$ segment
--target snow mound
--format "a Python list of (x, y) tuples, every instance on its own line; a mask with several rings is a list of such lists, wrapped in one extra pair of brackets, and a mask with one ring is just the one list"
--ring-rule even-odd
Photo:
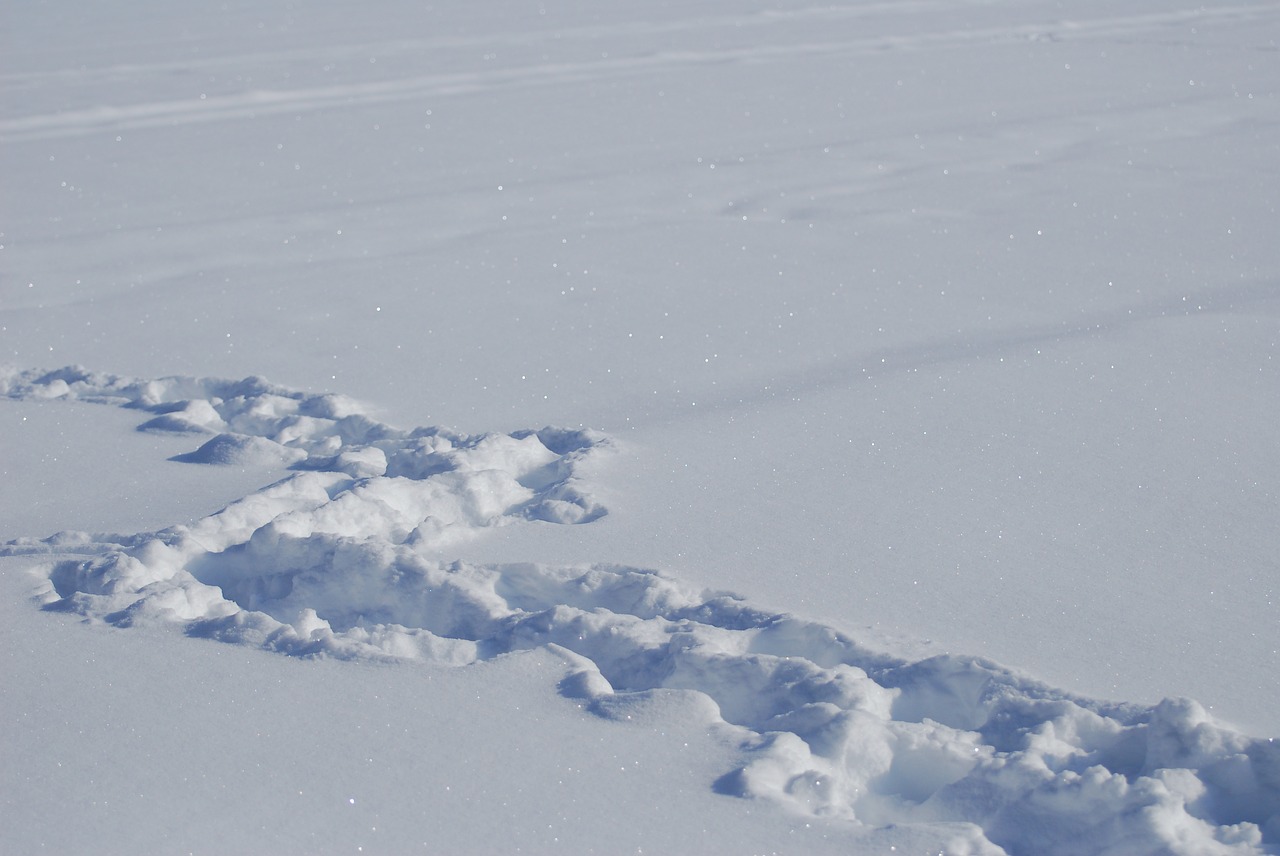
[(0, 393), (19, 398), (68, 398), (121, 404), (155, 414), (142, 428), (215, 435), (185, 460), (250, 462), (287, 454), (298, 472), (191, 525), (121, 537), (64, 533), (42, 541), (9, 542), (0, 553), (48, 554), (45, 607), (122, 627), (144, 624), (292, 655), (461, 665), (546, 645), (573, 663), (559, 690), (605, 718), (642, 719), (655, 709), (672, 710), (736, 734), (743, 762), (710, 785), (723, 794), (774, 801), (792, 811), (876, 826), (924, 825), (951, 831), (955, 853), (1275, 853), (1280, 840), (1280, 746), (1217, 725), (1194, 701), (1173, 699), (1152, 707), (1106, 703), (1070, 695), (983, 660), (947, 655), (910, 663), (871, 651), (829, 626), (753, 608), (734, 596), (699, 592), (657, 571), (614, 565), (473, 564), (439, 559), (441, 548), (486, 527), (540, 521), (581, 524), (605, 513), (578, 473), (580, 463), (609, 445), (599, 434), (554, 429), (467, 437), (432, 428), (404, 432), (379, 424), (343, 398), (295, 394), (253, 378), (235, 382), (179, 378), (142, 382), (67, 370), (0, 374)]
[(193, 452), (178, 456), (176, 460), (189, 463), (232, 464), (247, 466), (275, 466), (295, 464), (308, 456), (301, 450), (285, 446), (263, 438), (230, 433), (223, 433), (217, 435)]

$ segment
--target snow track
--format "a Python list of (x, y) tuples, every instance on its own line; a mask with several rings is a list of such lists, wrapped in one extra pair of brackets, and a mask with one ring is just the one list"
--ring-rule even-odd
[(122, 627), (144, 624), (295, 655), (462, 665), (546, 645), (574, 663), (560, 690), (601, 716), (626, 719), (662, 695), (683, 695), (686, 709), (740, 740), (743, 763), (713, 784), (720, 793), (770, 799), (793, 811), (877, 826), (919, 824), (949, 830), (954, 853), (1274, 853), (1280, 838), (1280, 746), (1226, 730), (1190, 700), (1167, 700), (1151, 708), (1077, 698), (983, 660), (947, 655), (910, 663), (871, 651), (831, 627), (754, 608), (732, 595), (696, 591), (659, 572), (622, 566), (479, 565), (441, 559), (451, 545), (494, 526), (590, 523), (608, 512), (593, 496), (583, 466), (612, 445), (599, 433), (555, 429), (469, 436), (432, 428), (404, 431), (376, 422), (340, 395), (308, 396), (251, 378), (239, 381), (181, 378), (141, 381), (68, 369), (0, 373), (0, 393), (15, 399), (63, 398), (133, 407), (148, 415), (140, 430), (190, 433), (203, 441), (181, 460), (204, 463), (287, 464), (295, 473), (191, 525), (132, 535), (72, 533), (8, 542), (0, 554), (39, 556), (48, 581), (40, 593), (45, 607)]
[[(92, 107), (0, 119), (0, 140), (39, 140), (189, 124), (252, 119), (267, 115), (292, 114), (344, 108), (354, 104), (383, 104), (515, 88), (554, 87), (589, 81), (643, 75), (659, 70), (728, 63), (768, 63), (803, 55), (859, 56), (891, 52), (944, 50), (977, 45), (1086, 38), (1127, 39), (1157, 35), (1174, 26), (1273, 20), (1280, 8), (1276, 3), (1189, 8), (1128, 15), (1117, 14), (1070, 20), (1032, 20), (999, 26), (925, 29), (907, 15), (900, 33), (777, 44), (775, 29), (787, 23), (821, 21), (832, 27), (849, 26), (869, 16), (935, 9), (951, 4), (924, 2), (908, 4), (878, 4), (850, 9), (815, 8), (684, 20), (671, 25), (630, 23), (609, 33), (596, 26), (557, 34), (557, 40), (586, 41), (606, 36), (663, 34), (673, 28), (710, 33), (707, 42), (717, 43), (723, 32), (737, 30), (747, 34), (744, 43), (707, 48), (650, 52), (632, 56), (605, 56), (577, 62), (535, 63), (508, 68), (409, 76), (304, 88), (248, 90), (209, 96)], [(316, 62), (341, 56), (396, 55), (473, 48), (482, 45), (489, 50), (527, 48), (536, 38), (522, 32), (503, 38), (398, 41), (348, 46), (319, 56), (308, 52), (276, 53), (273, 61)], [(87, 81), (142, 73), (167, 74), (224, 69), (228, 60), (221, 58), (204, 62), (164, 63), (143, 69), (135, 65), (94, 69)], [(67, 79), (84, 73), (80, 69), (6, 76), (11, 87), (36, 89), (48, 78)]]

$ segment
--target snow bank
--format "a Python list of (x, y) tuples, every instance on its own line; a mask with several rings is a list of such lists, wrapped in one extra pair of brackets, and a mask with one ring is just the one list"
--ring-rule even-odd
[(921, 825), (951, 830), (954, 853), (1274, 853), (1280, 841), (1280, 746), (1223, 728), (1190, 700), (1167, 700), (1153, 707), (1104, 703), (1070, 695), (980, 659), (946, 655), (912, 663), (878, 654), (828, 626), (754, 608), (731, 596), (696, 591), (657, 571), (613, 565), (474, 564), (441, 559), (441, 550), (490, 526), (588, 523), (606, 513), (579, 474), (581, 463), (608, 447), (608, 439), (590, 432), (551, 429), (470, 437), (432, 428), (401, 431), (369, 419), (348, 399), (292, 393), (255, 378), (238, 381), (181, 378), (141, 381), (66, 369), (0, 374), (0, 392), (12, 398), (67, 398), (124, 405), (152, 414), (141, 428), (213, 436), (183, 460), (205, 463), (290, 462), (296, 473), (189, 526), (124, 537), (74, 533), (8, 542), (0, 554), (47, 554), (45, 607), (122, 627), (144, 624), (295, 655), (361, 660), (419, 660), (460, 666), (546, 645), (578, 664), (559, 688), (605, 718), (627, 719), (676, 696), (696, 718), (733, 730), (741, 744), (742, 764), (710, 785), (723, 794), (771, 800), (791, 811), (880, 827)]

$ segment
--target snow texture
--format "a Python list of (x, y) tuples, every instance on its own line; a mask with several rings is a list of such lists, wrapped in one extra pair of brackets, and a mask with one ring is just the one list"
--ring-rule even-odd
[(120, 627), (151, 626), (292, 655), (359, 661), (412, 660), (460, 666), (542, 646), (576, 664), (559, 689), (601, 717), (626, 721), (663, 698), (679, 698), (689, 713), (736, 736), (742, 764), (707, 785), (722, 794), (772, 801), (790, 813), (843, 819), (869, 827), (917, 827), (947, 834), (949, 853), (1245, 854), (1278, 852), (1280, 842), (1280, 745), (1223, 728), (1195, 701), (1170, 698), (1154, 706), (1111, 704), (1071, 695), (979, 658), (945, 655), (912, 662), (874, 652), (829, 626), (753, 607), (732, 594), (696, 591), (660, 571), (612, 565), (476, 564), (440, 559), (441, 552), (489, 526), (589, 523), (607, 514), (581, 473), (583, 463), (608, 451), (613, 441), (598, 433), (555, 429), (466, 436), (431, 427), (404, 431), (379, 423), (343, 396), (299, 394), (254, 377), (238, 381), (170, 377), (144, 381), (68, 368), (0, 373), (0, 393), (12, 399), (72, 399), (134, 408), (148, 415), (139, 430), (189, 433), (203, 442), (179, 461), (291, 467), (293, 474), (192, 524), (131, 535), (73, 532), (9, 541), (0, 554), (42, 556), (44, 607)]

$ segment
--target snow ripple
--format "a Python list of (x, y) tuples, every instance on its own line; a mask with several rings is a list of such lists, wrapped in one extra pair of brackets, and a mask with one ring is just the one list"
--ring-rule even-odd
[(302, 395), (253, 378), (240, 381), (182, 378), (141, 381), (69, 369), (0, 373), (0, 393), (12, 398), (71, 398), (134, 407), (152, 415), (140, 428), (210, 436), (186, 461), (288, 464), (295, 473), (193, 524), (125, 537), (73, 533), (8, 542), (0, 554), (47, 554), (45, 606), (118, 626), (174, 626), (189, 634), (304, 656), (464, 664), (546, 645), (572, 663), (560, 691), (602, 716), (627, 720), (667, 695), (685, 698), (684, 710), (738, 736), (744, 763), (713, 784), (720, 793), (770, 799), (797, 812), (878, 826), (922, 824), (948, 832), (954, 853), (1275, 853), (1280, 842), (1280, 745), (1229, 731), (1191, 700), (1169, 699), (1151, 708), (1077, 698), (981, 659), (947, 655), (910, 663), (871, 651), (828, 626), (753, 608), (734, 596), (696, 591), (659, 572), (623, 566), (482, 565), (438, 560), (439, 549), (488, 527), (526, 522), (583, 524), (606, 514), (581, 477), (582, 464), (610, 446), (600, 433), (554, 429), (467, 437), (434, 428), (403, 431), (375, 422), (345, 397)]

